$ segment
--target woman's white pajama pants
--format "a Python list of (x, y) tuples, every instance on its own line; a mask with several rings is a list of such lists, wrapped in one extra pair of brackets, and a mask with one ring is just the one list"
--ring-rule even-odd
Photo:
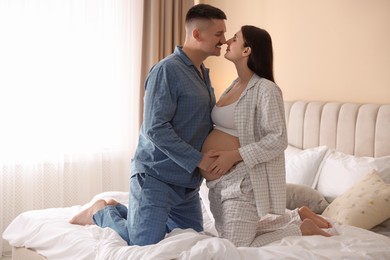
[(248, 170), (243, 162), (236, 165), (236, 166), (231, 172), (214, 181), (207, 181), (207, 185), (209, 189), (210, 208), (215, 220), (215, 224), (219, 237), (228, 239), (238, 247), (243, 246), (259, 247), (281, 239), (287, 236), (302, 236), (299, 226), (301, 222), (297, 208), (292, 211), (286, 210), (286, 213), (281, 215), (269, 215), (262, 217), (258, 216), (254, 194)]

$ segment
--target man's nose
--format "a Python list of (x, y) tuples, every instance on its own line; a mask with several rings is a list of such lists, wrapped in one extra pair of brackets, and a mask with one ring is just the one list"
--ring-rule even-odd
[(227, 42), (225, 36), (222, 36), (221, 41), (222, 44), (227, 44)]

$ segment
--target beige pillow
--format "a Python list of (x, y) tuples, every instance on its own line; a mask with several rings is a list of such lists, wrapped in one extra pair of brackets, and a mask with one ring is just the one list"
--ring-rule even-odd
[(374, 169), (370, 174), (366, 175), (358, 181), (341, 195), (336, 198), (325, 210), (322, 215), (334, 219), (340, 223), (354, 226), (366, 229), (370, 229), (379, 224), (390, 217), (390, 184), (384, 182)]
[(320, 215), (329, 204), (323, 196), (316, 190), (308, 186), (298, 184), (288, 183), (286, 186), (286, 208), (293, 210), (300, 207), (305, 206), (309, 207), (312, 211)]

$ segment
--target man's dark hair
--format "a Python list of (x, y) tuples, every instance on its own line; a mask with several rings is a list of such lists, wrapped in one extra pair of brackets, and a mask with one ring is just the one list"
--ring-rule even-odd
[(224, 20), (222, 19), (227, 19), (225, 13), (221, 10), (220, 9), (210, 5), (206, 4), (198, 4), (190, 8), (186, 15), (186, 23), (193, 19), (219, 19)]

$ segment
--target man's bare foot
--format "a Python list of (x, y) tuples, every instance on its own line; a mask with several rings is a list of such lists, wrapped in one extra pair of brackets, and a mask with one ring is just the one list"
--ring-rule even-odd
[(300, 227), (301, 231), (303, 236), (320, 235), (327, 237), (330, 237), (331, 235), (320, 228), (310, 219), (304, 219)]
[(69, 222), (69, 223), (73, 224), (84, 225), (90, 225), (94, 224), (92, 217), (96, 212), (104, 208), (107, 204), (107, 203), (105, 200), (101, 199), (99, 200), (98, 200), (94, 203), (88, 208), (82, 211), (73, 217)]
[(300, 208), (299, 208), (298, 212), (302, 221), (306, 219), (310, 219), (311, 220), (320, 228), (330, 228), (332, 225), (327, 220), (313, 212), (308, 207), (304, 206)]
[(106, 202), (107, 206), (108, 205), (116, 206), (118, 203), (116, 200), (112, 199), (107, 199)]

